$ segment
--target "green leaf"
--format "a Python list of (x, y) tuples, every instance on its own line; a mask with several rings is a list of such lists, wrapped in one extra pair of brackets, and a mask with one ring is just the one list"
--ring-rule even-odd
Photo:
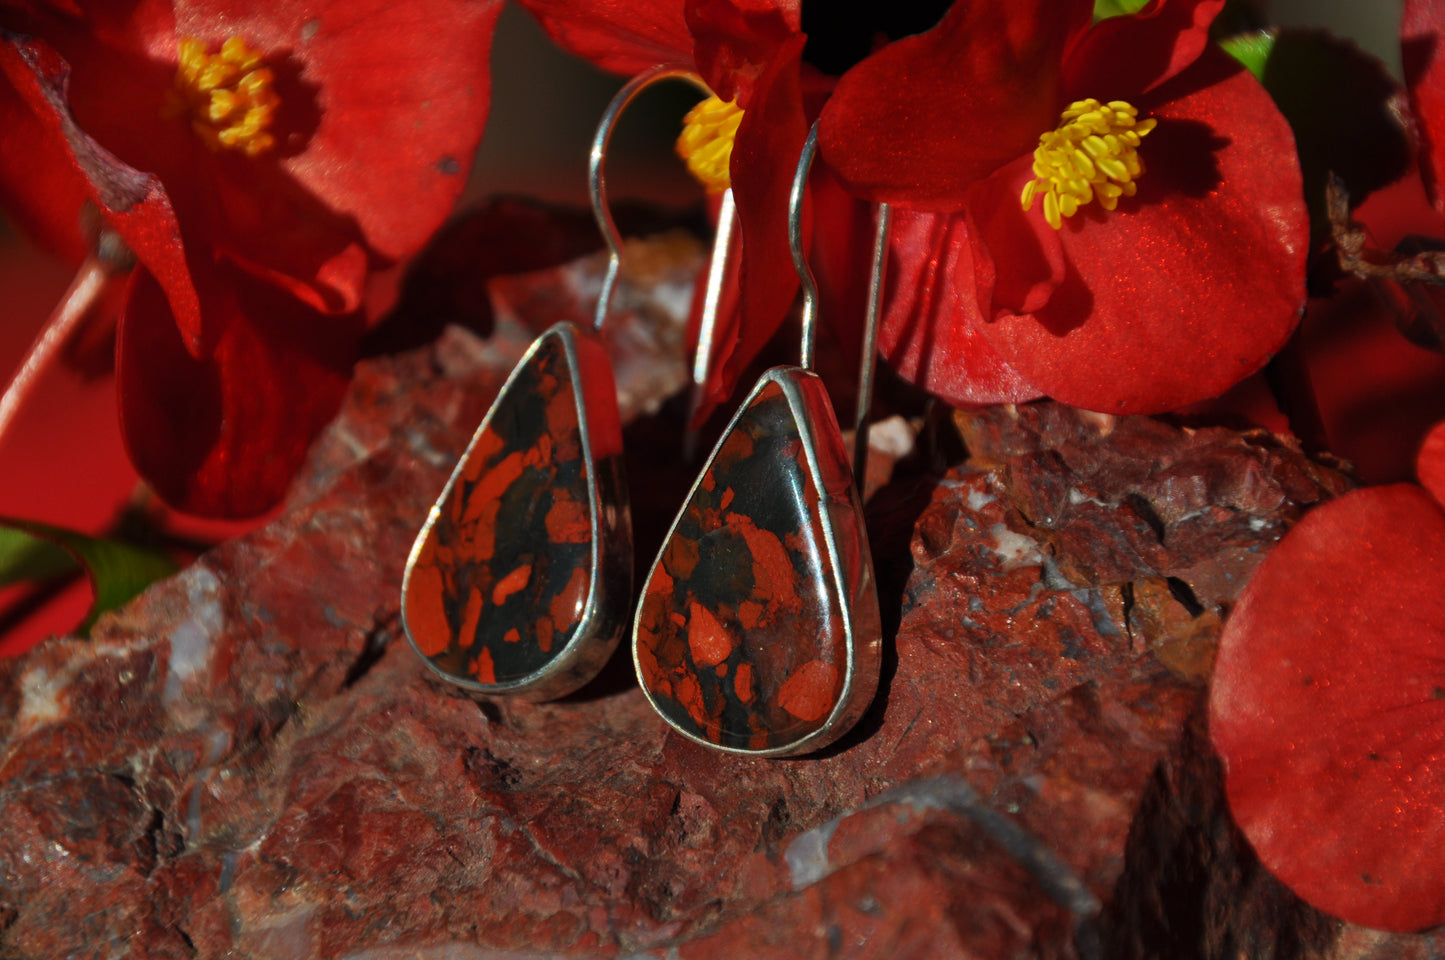
[(0, 587), (20, 582), (52, 579), (83, 567), (91, 583), (94, 601), (80, 629), (87, 632), (100, 614), (117, 608), (136, 596), (152, 583), (176, 572), (176, 564), (162, 552), (119, 541), (101, 539), (44, 524), (0, 518)]
[(22, 582), (50, 580), (77, 570), (79, 566), (75, 558), (56, 543), (31, 534), (14, 526), (0, 525), (0, 589)]
[(1095, 0), (1093, 20), (1096, 22), (1116, 16), (1131, 15), (1137, 13), (1147, 5), (1150, 0)]
[(1272, 30), (1262, 30), (1257, 32), (1245, 33), (1225, 38), (1219, 41), (1220, 47), (1248, 69), (1259, 80), (1263, 81), (1267, 62), (1275, 44), (1277, 33)]

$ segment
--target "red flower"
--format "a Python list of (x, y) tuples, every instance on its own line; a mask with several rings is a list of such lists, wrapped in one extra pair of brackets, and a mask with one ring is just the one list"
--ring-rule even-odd
[[(1290, 128), (1255, 79), (1208, 43), (1207, 29), (1223, 0), (1157, 0), (1139, 14), (1091, 24), (1092, 1), (955, 4), (934, 30), (890, 44), (845, 74), (821, 115), (821, 156), (856, 195), (916, 208), (900, 218), (893, 246), (893, 290), (881, 338), (887, 355), (906, 374), (955, 403), (1022, 399), (1043, 393), (1076, 405), (1111, 412), (1158, 412), (1217, 395), (1262, 365), (1292, 332), (1303, 303), (1308, 227)], [(1077, 125), (1060, 123), (1065, 108), (1091, 97), (1099, 103)], [(1037, 182), (1030, 210), (1021, 202), (1026, 184)], [(1081, 166), (1075, 147), (1093, 158)]]
[(487, 50), (499, 3), (434, 0), (421, 4), (283, 1), (257, 5), (179, 0), (173, 3), (30, 6), (0, 14), (0, 125), (23, 132), (0, 149), (0, 197), (22, 222), (64, 253), (81, 254), (78, 211), (87, 200), (138, 256), (118, 330), (119, 383), (124, 433), (136, 467), (173, 503), (192, 512), (238, 516), (261, 512), (279, 498), (314, 434), (336, 411), (364, 320), (360, 310), (368, 272), (413, 254), (444, 218), (464, 184), (488, 106)]
[(713, 362), (706, 393), (707, 407), (726, 400), (746, 367), (775, 333), (791, 307), (799, 286), (788, 247), (787, 208), (793, 170), (809, 130), (805, 109), (799, 0), (585, 0), (520, 0), (562, 47), (609, 70), (631, 74), (663, 62), (693, 67), (722, 101), (734, 100), (745, 111), (732, 148), (730, 168), (742, 245), (736, 304), (720, 313), (714, 335)]
[(1209, 704), (1211, 737), (1226, 766), (1226, 789), (1233, 815), (1266, 866), (1303, 898), (1328, 913), (1367, 926), (1406, 931), (1445, 923), (1445, 866), (1437, 853), (1445, 839), (1445, 507), (1445, 423), (1428, 438), (1417, 468), (1426, 489), (1406, 483), (1358, 490), (1311, 511), (1260, 565), (1224, 627)]

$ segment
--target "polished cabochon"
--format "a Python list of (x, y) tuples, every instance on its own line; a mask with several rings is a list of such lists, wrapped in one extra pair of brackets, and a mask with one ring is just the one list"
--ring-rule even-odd
[(717, 445), (672, 528), (644, 586), (634, 624), (634, 660), (645, 695), (671, 726), (695, 741), (727, 751), (762, 756), (783, 756), (818, 750), (845, 732), (868, 706), (877, 688), (881, 641), (878, 599), (861, 507), (836, 419), (820, 378), (800, 367), (779, 367), (762, 376)]
[(409, 640), (433, 673), (477, 695), (510, 694), (538, 701), (563, 696), (587, 682), (613, 652), (625, 626), (633, 584), (631, 522), (621, 462), (622, 444), (614, 381), (607, 352), (597, 335), (564, 321), (540, 335), (509, 376), (432, 509), (414, 544), (402, 583), (402, 619)]

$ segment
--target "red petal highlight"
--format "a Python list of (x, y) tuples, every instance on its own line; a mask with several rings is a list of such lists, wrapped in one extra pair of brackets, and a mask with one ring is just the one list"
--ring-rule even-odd
[[(1178, 98), (1146, 111), (1161, 120), (1140, 151), (1146, 165), (1136, 197), (1122, 199), (1115, 213), (1088, 206), (1058, 230), (1068, 269), (1044, 306), (1026, 314), (1013, 314), (995, 293), (995, 319), (982, 329), (1008, 365), (1048, 395), (1073, 405), (1111, 413), (1157, 413), (1218, 395), (1263, 365), (1294, 330), (1305, 298), (1304, 271), (1309, 229), (1289, 127), (1255, 79), (1218, 51), (1206, 51), (1195, 68), (1175, 81)], [(1018, 232), (1002, 217), (980, 224), (981, 236), (1001, 276), (1019, 252)], [(999, 197), (996, 209), (1010, 216), (1044, 218), (1038, 208), (1026, 213)], [(1000, 278), (997, 290), (1010, 289)]]
[(849, 189), (860, 197), (936, 210), (959, 210), (972, 183), (1037, 146), (1040, 134), (1055, 127), (1061, 105), (1058, 94), (1062, 55), (1068, 40), (1088, 23), (1094, 5), (1086, 0), (1029, 0), (1005, 3), (955, 3), (943, 20), (929, 32), (894, 42), (845, 73), (821, 116), (820, 153)]
[(1434, 207), (1445, 214), (1445, 199), (1440, 186), (1445, 182), (1445, 51), (1441, 48), (1445, 37), (1445, 3), (1440, 0), (1405, 0), (1402, 13), (1401, 36), (1402, 66), (1413, 114), (1416, 120), (1421, 142), (1421, 167)]
[(900, 208), (893, 210), (890, 231), (890, 254), (884, 308), (879, 334), (880, 352), (900, 375), (954, 405), (1025, 401), (1041, 394), (1007, 365), (977, 329), (982, 319), (978, 312), (971, 244), (966, 219), (954, 215), (932, 214)]
[(1210, 735), (1227, 768), (1226, 789), (1234, 816), (1266, 866), (1303, 898), (1328, 913), (1370, 927), (1409, 931), (1445, 922), (1445, 863), (1438, 854), (1445, 837), (1445, 521), (1445, 510), (1413, 484), (1359, 490), (1314, 510), (1290, 532), (1258, 568), (1225, 626), (1213, 680), (1210, 705)]
[(693, 62), (693, 41), (684, 18), (684, 0), (519, 0), (521, 6), (531, 13), (559, 46), (605, 70), (626, 75), (634, 74), (660, 63)]
[(1133, 100), (1168, 81), (1193, 63), (1209, 44), (1208, 29), (1224, 5), (1224, 0), (1157, 0), (1135, 15), (1108, 18), (1083, 34), (1064, 62), (1063, 100), (1070, 101), (1091, 97), (1104, 101), (1115, 99)]
[(280, 501), (316, 433), (334, 416), (349, 380), (362, 325), (359, 316), (329, 317), (316, 313), (286, 294), (233, 269), (225, 274), (232, 283), (208, 303), (208, 309), (225, 313), (225, 334), (208, 360), (196, 361), (186, 353), (158, 282), (143, 268), (136, 268), (119, 331), (117, 367), (122, 429), (133, 464), (169, 503), (186, 512), (216, 517), (246, 517), (261, 513)]

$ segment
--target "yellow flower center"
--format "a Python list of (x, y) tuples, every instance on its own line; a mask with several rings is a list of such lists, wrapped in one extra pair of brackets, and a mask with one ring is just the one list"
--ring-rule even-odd
[(189, 116), (192, 128), (212, 150), (233, 149), (254, 157), (272, 148), (276, 142), (269, 129), (280, 99), (273, 89), (274, 74), (262, 64), (262, 52), (251, 47), (238, 35), (225, 40), (218, 54), (209, 54), (205, 42), (192, 38), (182, 38), (178, 45), (179, 64), (173, 87), (168, 93), (165, 113), (171, 117)]
[(1059, 229), (1064, 219), (1096, 199), (1105, 210), (1114, 211), (1120, 196), (1133, 196), (1137, 189), (1136, 180), (1145, 170), (1137, 152), (1141, 139), (1155, 128), (1157, 121), (1151, 118), (1139, 120), (1137, 108), (1125, 101), (1111, 101), (1104, 105), (1092, 98), (1072, 103), (1063, 113), (1057, 129), (1043, 134), (1034, 155), (1033, 170), (1037, 178), (1026, 184), (1020, 197), (1023, 210), (1030, 210), (1037, 195), (1042, 194), (1044, 217), (1053, 228)]
[(733, 145), (744, 111), (731, 102), (724, 102), (714, 95), (696, 105), (684, 118), (684, 128), (676, 143), (676, 152), (684, 159), (690, 172), (711, 193), (719, 193), (728, 189), (730, 185), (729, 165)]

